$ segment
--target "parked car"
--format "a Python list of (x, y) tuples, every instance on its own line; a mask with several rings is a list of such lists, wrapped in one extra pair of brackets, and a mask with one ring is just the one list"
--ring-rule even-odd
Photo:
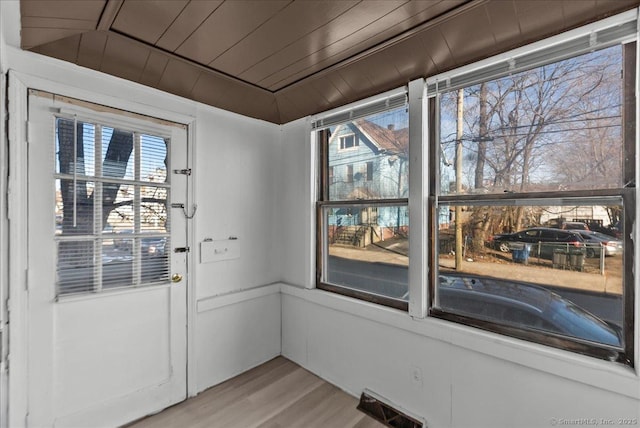
[(564, 222), (560, 224), (560, 229), (567, 230), (590, 230), (587, 224), (583, 222)]
[(165, 250), (167, 239), (166, 237), (145, 237), (140, 239), (141, 245), (141, 249), (142, 257), (165, 257)]
[(552, 259), (553, 251), (557, 249), (574, 250), (584, 250), (584, 240), (580, 234), (574, 230), (563, 230), (555, 228), (539, 227), (535, 227), (512, 233), (493, 235), (489, 240), (489, 246), (502, 252), (510, 252), (514, 249), (520, 249), (525, 244), (531, 244), (531, 254), (543, 258)]
[(599, 232), (582, 230), (577, 231), (582, 237), (585, 242), (586, 257), (599, 257), (604, 249), (604, 256), (613, 256), (621, 254), (623, 249), (623, 245), (622, 241), (608, 235)]
[(438, 294), (439, 306), (444, 310), (486, 321), (499, 323), (521, 328), (530, 329), (559, 334), (590, 342), (622, 348), (622, 328), (612, 323), (607, 323), (581, 307), (553, 292), (535, 284), (526, 283), (473, 275), (447, 274), (439, 275)]

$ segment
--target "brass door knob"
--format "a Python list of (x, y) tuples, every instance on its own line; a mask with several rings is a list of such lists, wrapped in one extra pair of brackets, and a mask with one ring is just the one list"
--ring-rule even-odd
[(183, 277), (182, 276), (182, 275), (175, 273), (177, 274), (173, 274), (171, 278), (172, 282), (177, 283), (181, 281)]

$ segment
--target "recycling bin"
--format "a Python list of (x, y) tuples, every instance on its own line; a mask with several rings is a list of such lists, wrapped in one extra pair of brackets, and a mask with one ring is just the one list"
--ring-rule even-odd
[(530, 251), (531, 247), (529, 244), (525, 244), (519, 247), (512, 247), (512, 259), (515, 263), (519, 263), (527, 265)]
[(581, 251), (571, 251), (569, 254), (569, 265), (570, 269), (575, 270), (583, 271), (584, 267), (585, 254)]
[(565, 250), (559, 249), (554, 249), (553, 252), (553, 257), (552, 261), (554, 269), (555, 268), (562, 269), (566, 268), (568, 264), (567, 261), (567, 253)]

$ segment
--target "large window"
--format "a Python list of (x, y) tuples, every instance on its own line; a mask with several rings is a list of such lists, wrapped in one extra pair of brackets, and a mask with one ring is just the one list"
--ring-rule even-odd
[(430, 315), (536, 342), (631, 364), (633, 352), (633, 246), (629, 235), (635, 216), (635, 90), (636, 72), (635, 43), (614, 45), (571, 57), (565, 54), (558, 60), (508, 73), (477, 72), (464, 83), (444, 88), (431, 88), (429, 107), (432, 112), (431, 149), (430, 229), (434, 235), (430, 266)]
[[(313, 123), (319, 144), (319, 177), (317, 215), (317, 288), (408, 311), (415, 318), (432, 317), (523, 340), (630, 365), (634, 364), (635, 330), (634, 227), (636, 216), (637, 104), (637, 24), (634, 20), (547, 41), (436, 76), (410, 82), (406, 91), (395, 91), (362, 102), (359, 106), (326, 115)], [(409, 268), (409, 239), (413, 258)], [(409, 157), (409, 128), (412, 152)]]
[(321, 152), (321, 177), (319, 209), (318, 287), (406, 310), (408, 298), (408, 236), (409, 232), (408, 213), (408, 115), (402, 94), (400, 107), (371, 114), (352, 120), (319, 129), (317, 133)]
[(57, 295), (85, 292), (98, 292), (107, 288), (136, 286), (167, 281), (169, 274), (169, 226), (167, 205), (169, 188), (168, 178), (168, 140), (158, 136), (119, 129), (59, 116), (56, 120), (56, 160), (55, 183), (57, 263)]

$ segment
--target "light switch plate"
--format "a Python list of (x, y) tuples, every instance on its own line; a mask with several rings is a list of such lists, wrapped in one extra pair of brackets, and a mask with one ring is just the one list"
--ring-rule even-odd
[(200, 255), (201, 263), (210, 263), (237, 259), (240, 257), (239, 252), (239, 244), (237, 240), (208, 240), (200, 242)]

